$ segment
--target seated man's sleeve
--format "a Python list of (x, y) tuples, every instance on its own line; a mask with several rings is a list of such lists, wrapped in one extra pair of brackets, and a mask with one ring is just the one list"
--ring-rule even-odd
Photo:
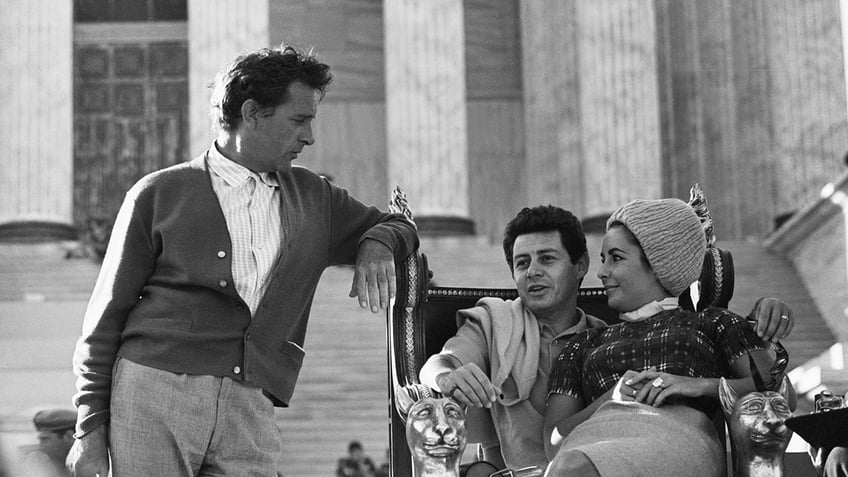
[[(455, 336), (450, 338), (445, 344), (440, 354), (451, 356), (455, 362), (461, 365), (472, 363), (476, 364), (485, 372), (489, 375), (489, 343), (483, 325), (478, 319), (468, 316), (463, 316), (464, 322), (459, 328)], [(458, 314), (463, 315), (462, 310)]]
[[(476, 319), (466, 319), (455, 335), (447, 341), (439, 355), (431, 356), (427, 363), (439, 356), (449, 358), (457, 368), (466, 364), (473, 363), (480, 367), (488, 376), (489, 372), (488, 343), (485, 331), (480, 321)], [(466, 414), (467, 442), (472, 443), (478, 443), (498, 446), (499, 442), (490, 411), (484, 408), (468, 408)]]

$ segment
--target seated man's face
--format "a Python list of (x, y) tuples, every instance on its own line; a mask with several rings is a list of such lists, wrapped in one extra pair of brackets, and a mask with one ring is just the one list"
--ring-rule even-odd
[(460, 457), (466, 445), (465, 413), (459, 404), (449, 398), (423, 398), (413, 404), (408, 413), (406, 429), (407, 442), (415, 460), (425, 460), (429, 458), (445, 458)]
[(519, 294), (525, 306), (539, 319), (556, 320), (559, 314), (569, 313), (568, 304), (576, 305), (576, 298), (580, 282), (588, 270), (588, 259), (585, 255), (573, 264), (568, 252), (564, 247), (558, 231), (549, 231), (518, 235), (513, 246), (513, 277)]

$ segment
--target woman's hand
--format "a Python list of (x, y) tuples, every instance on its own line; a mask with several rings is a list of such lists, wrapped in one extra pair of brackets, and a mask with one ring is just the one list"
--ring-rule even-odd
[(625, 373), (617, 386), (621, 391), (623, 401), (634, 401), (657, 407), (661, 406), (669, 397), (697, 397), (705, 394), (710, 384), (707, 379), (689, 377), (657, 372), (655, 366), (640, 372), (630, 370)]
[[(619, 380), (613, 390), (611, 398), (613, 400), (623, 402), (630, 402), (634, 401), (639, 392), (644, 386), (644, 380), (635, 379), (642, 375), (643, 372), (632, 370), (627, 370)], [(656, 367), (653, 366), (646, 371), (656, 372)]]

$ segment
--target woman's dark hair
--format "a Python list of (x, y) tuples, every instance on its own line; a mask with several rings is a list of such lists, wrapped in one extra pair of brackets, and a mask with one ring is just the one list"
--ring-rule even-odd
[(272, 109), (288, 101), (289, 86), (295, 82), (300, 82), (309, 87), (320, 92), (322, 99), (333, 78), (328, 65), (318, 61), (311, 51), (303, 52), (287, 45), (282, 45), (275, 48), (265, 48), (240, 56), (218, 73), (212, 85), (212, 92), (210, 100), (210, 115), (214, 124), (218, 128), (228, 131), (235, 129), (242, 118), (241, 107), (246, 100), (252, 99), (262, 108)]
[(571, 212), (555, 206), (548, 205), (522, 209), (507, 225), (504, 232), (503, 247), (506, 259), (511, 271), (513, 267), (513, 248), (516, 238), (521, 235), (540, 232), (558, 231), (564, 248), (568, 253), (572, 263), (576, 263), (587, 251), (586, 239), (580, 222)]

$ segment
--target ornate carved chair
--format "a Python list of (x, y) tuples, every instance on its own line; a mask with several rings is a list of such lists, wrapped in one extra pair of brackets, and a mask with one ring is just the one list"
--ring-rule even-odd
[[(430, 286), (435, 273), (428, 268), (426, 254), (416, 252), (397, 265), (397, 291), (395, 304), (388, 310), (389, 395), (390, 407), (390, 443), (392, 476), (411, 476), (411, 458), (406, 441), (405, 426), (401, 404), (397, 397), (400, 392), (415, 400), (431, 395), (431, 390), (419, 382), (418, 373), (428, 357), (439, 352), (446, 341), (457, 332), (456, 311), (474, 306), (481, 297), (517, 298), (517, 290), (502, 288), (472, 288), (460, 286)], [(683, 307), (702, 309), (708, 306), (727, 307), (733, 293), (734, 276), (731, 252), (714, 247), (711, 240), (701, 277), (700, 296), (693, 300), (688, 292), (681, 297)], [(618, 322), (617, 314), (607, 306), (603, 288), (580, 288), (578, 298), (578, 306), (588, 313), (602, 319), (611, 324)], [(409, 219), (413, 220), (402, 191), (396, 188), (390, 207), (392, 211), (404, 213)], [(696, 194), (693, 187), (693, 197), (689, 202), (703, 209), (702, 221), (710, 237), (712, 225), (702, 196)], [(724, 422), (721, 412), (716, 412), (717, 427), (724, 436)], [(493, 255), (492, 260), (502, 259)]]

